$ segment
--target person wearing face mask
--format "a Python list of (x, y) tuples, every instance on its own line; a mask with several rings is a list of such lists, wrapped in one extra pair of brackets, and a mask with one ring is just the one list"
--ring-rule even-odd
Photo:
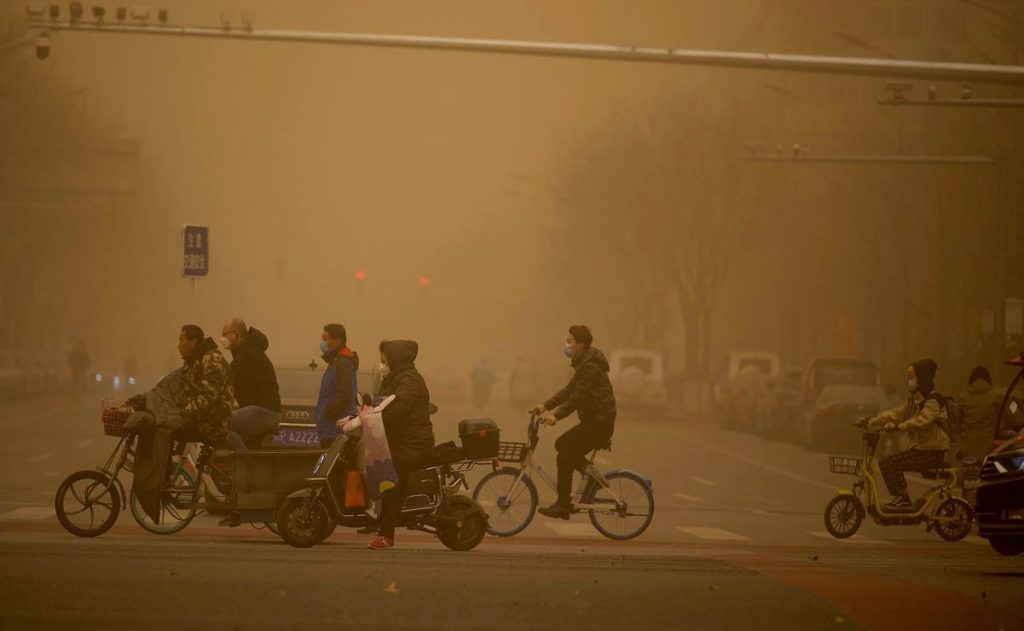
[(911, 506), (904, 472), (929, 470), (943, 466), (946, 453), (950, 447), (950, 440), (942, 426), (946, 422), (947, 416), (944, 400), (934, 387), (937, 365), (931, 358), (914, 362), (907, 370), (908, 396), (904, 403), (867, 420), (868, 429), (907, 432), (910, 446), (907, 450), (887, 456), (878, 463), (887, 488), (893, 499), (885, 507), (894, 509), (906, 508)]
[(327, 448), (334, 440), (340, 432), (336, 425), (337, 420), (357, 413), (358, 405), (358, 396), (357, 373), (359, 362), (359, 356), (347, 347), (347, 332), (341, 324), (332, 323), (324, 326), (319, 347), (326, 366), (321, 382), (316, 410), (316, 422), (318, 435), (322, 447)]
[(380, 550), (394, 547), (395, 527), (399, 518), (405, 493), (406, 478), (412, 471), (435, 464), (434, 437), (430, 418), (431, 410), (429, 391), (425, 381), (415, 366), (419, 348), (417, 342), (410, 340), (385, 340), (380, 343), (380, 366), (383, 377), (380, 394), (385, 397), (394, 395), (395, 399), (382, 411), (382, 420), (394, 467), (398, 477), (398, 485), (382, 493), (380, 517), (377, 535), (368, 545), (369, 549)]
[(233, 450), (242, 450), (258, 447), (259, 438), (275, 430), (281, 420), (281, 403), (276, 372), (266, 353), (269, 343), (265, 334), (255, 328), (249, 327), (239, 317), (226, 321), (222, 329), (221, 346), (232, 353), (231, 368), (235, 397), (239, 407), (233, 412), (230, 422), (231, 433), (228, 440)]
[(542, 515), (567, 520), (572, 513), (571, 492), (573, 469), (583, 471), (587, 463), (586, 457), (593, 449), (609, 447), (617, 413), (615, 396), (608, 376), (609, 364), (603, 353), (592, 346), (592, 333), (586, 325), (573, 325), (570, 329), (563, 350), (575, 371), (568, 385), (544, 403), (534, 407), (531, 412), (541, 413), (542, 422), (552, 426), (576, 411), (581, 422), (567, 431), (556, 440), (557, 460), (557, 501), (549, 507), (539, 508)]

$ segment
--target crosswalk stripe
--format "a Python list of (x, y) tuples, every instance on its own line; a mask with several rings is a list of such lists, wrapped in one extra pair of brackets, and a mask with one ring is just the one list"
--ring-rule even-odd
[(690, 476), (690, 479), (693, 481), (706, 486), (713, 487), (717, 486), (717, 483), (706, 479), (694, 476)]
[(593, 527), (591, 524), (586, 523), (562, 521), (557, 522), (553, 521), (543, 522), (546, 527), (560, 535), (564, 536), (587, 537), (597, 537), (602, 536)]
[(677, 530), (705, 540), (751, 541), (750, 538), (720, 528), (704, 527), (690, 527), (676, 526)]
[(11, 511), (0, 514), (0, 521), (36, 521), (45, 519), (56, 516), (52, 506), (23, 506)]
[(838, 539), (834, 537), (826, 531), (807, 531), (807, 534), (820, 538), (839, 541), (845, 543), (876, 544), (891, 544), (894, 542), (883, 540), (870, 538), (855, 534), (848, 538), (842, 539)]
[(26, 462), (30, 464), (40, 462), (47, 459), (51, 457), (51, 455), (48, 451), (31, 457), (26, 459)]
[(699, 502), (703, 501), (702, 498), (690, 495), (684, 493), (680, 493), (676, 492), (678, 493), (673, 493), (673, 496), (688, 501)]
[(969, 535), (963, 539), (964, 542), (977, 545), (989, 546), (988, 540), (975, 535)]

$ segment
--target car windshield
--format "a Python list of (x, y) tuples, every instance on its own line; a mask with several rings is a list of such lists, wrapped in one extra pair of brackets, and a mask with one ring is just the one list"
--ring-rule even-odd
[(815, 367), (814, 380), (814, 387), (818, 390), (831, 385), (856, 385), (873, 386), (878, 383), (877, 368), (871, 363), (850, 362), (834, 363), (820, 363)]
[(318, 396), (321, 378), (323, 373), (323, 369), (277, 369), (277, 377), (281, 399), (308, 399), (315, 400)]
[(773, 362), (769, 359), (763, 358), (744, 358), (739, 361), (738, 372), (742, 372), (748, 366), (756, 368), (765, 375), (771, 374), (773, 366)]
[(620, 361), (621, 370), (625, 370), (631, 368), (636, 368), (646, 374), (651, 374), (653, 367), (653, 362), (652, 358), (648, 356), (635, 355), (633, 356), (623, 356)]

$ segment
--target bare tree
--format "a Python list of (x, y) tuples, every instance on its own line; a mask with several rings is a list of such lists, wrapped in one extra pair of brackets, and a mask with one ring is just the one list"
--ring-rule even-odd
[(608, 278), (657, 290), (642, 292), (632, 311), (641, 320), (648, 309), (659, 315), (660, 327), (665, 327), (666, 295), (676, 301), (685, 336), (685, 360), (687, 372), (697, 375), (709, 374), (711, 331), (716, 300), (736, 254), (751, 208), (748, 183), (735, 168), (735, 140), (724, 121), (730, 120), (728, 108), (703, 100), (678, 98), (640, 117), (620, 112), (605, 129), (577, 146), (575, 162), (559, 183), (569, 225), (585, 226), (587, 241), (573, 245), (589, 254), (584, 260), (605, 259), (629, 263), (630, 275), (616, 274)]

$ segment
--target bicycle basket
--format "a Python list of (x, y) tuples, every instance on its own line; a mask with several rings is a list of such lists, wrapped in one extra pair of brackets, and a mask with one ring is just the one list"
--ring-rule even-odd
[(499, 442), (498, 449), (498, 455), (497, 457), (499, 461), (508, 462), (522, 463), (525, 458), (527, 444), (518, 442)]
[(123, 437), (127, 435), (127, 431), (124, 428), (124, 424), (132, 413), (132, 408), (123, 403), (118, 403), (108, 400), (103, 400), (102, 421), (105, 435), (117, 437)]
[(855, 458), (835, 456), (829, 456), (829, 467), (831, 472), (837, 474), (859, 475), (862, 464), (862, 460)]

